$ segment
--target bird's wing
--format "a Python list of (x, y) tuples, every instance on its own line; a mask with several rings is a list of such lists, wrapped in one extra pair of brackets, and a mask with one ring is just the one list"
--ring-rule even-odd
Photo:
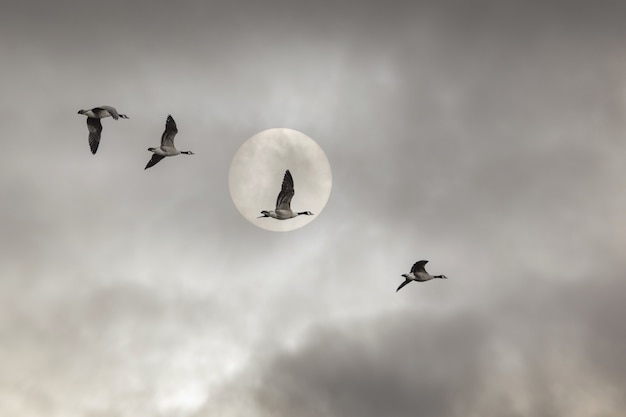
[(276, 205), (276, 209), (290, 210), (290, 204), (291, 200), (295, 193), (294, 189), (293, 180), (289, 170), (287, 170), (284, 175), (281, 190), (278, 195)]
[(165, 129), (162, 135), (161, 142), (161, 147), (174, 147), (174, 138), (178, 132), (176, 124), (174, 120), (171, 115), (168, 115), (166, 122)]
[(87, 117), (87, 124), (89, 132), (89, 144), (92, 154), (95, 154), (98, 148), (101, 136), (102, 127), (101, 123), (99, 119)]
[(416, 262), (412, 267), (410, 272), (414, 273), (414, 274), (420, 271), (425, 272), (424, 266), (429, 262), (426, 260), (422, 260), (417, 262)]
[(147, 169), (155, 165), (160, 161), (165, 158), (165, 156), (156, 154), (153, 154), (152, 157), (144, 169)]
[(106, 110), (110, 115), (113, 119), (117, 120), (119, 119), (119, 115), (117, 111), (114, 107), (110, 106), (100, 106), (99, 109)]
[(397, 289), (396, 292), (398, 291), (406, 285), (412, 281), (413, 280), (408, 279), (404, 279), (406, 280), (402, 283), (400, 285)]

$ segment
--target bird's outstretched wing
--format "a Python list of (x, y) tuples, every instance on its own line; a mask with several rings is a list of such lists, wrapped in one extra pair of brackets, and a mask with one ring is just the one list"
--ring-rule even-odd
[[(120, 116), (116, 109), (114, 107), (106, 105), (102, 106), (99, 106), (98, 109), (101, 110), (106, 110), (114, 120), (118, 120)], [(95, 113), (95, 108), (94, 111)]]
[(424, 266), (429, 262), (426, 260), (420, 260), (413, 265), (410, 272), (414, 273), (414, 274), (418, 272), (419, 271), (425, 272)]
[(92, 154), (96, 154), (99, 144), (101, 136), (102, 126), (100, 119), (93, 118), (87, 117), (87, 124), (89, 132), (89, 144)]
[(281, 190), (278, 195), (276, 203), (276, 209), (279, 210), (279, 209), (290, 210), (290, 204), (291, 200), (295, 193), (294, 188), (293, 179), (289, 170), (286, 170), (283, 180)]
[(165, 129), (162, 135), (161, 142), (161, 147), (174, 147), (174, 138), (178, 132), (176, 124), (174, 120), (171, 115), (168, 115), (166, 122)]
[(144, 169), (147, 169), (155, 165), (163, 159), (166, 157), (161, 155), (155, 154), (153, 154), (152, 157)]
[(396, 292), (397, 292), (406, 285), (412, 281), (413, 280), (408, 279), (404, 279), (406, 280), (402, 283), (400, 285), (396, 290)]

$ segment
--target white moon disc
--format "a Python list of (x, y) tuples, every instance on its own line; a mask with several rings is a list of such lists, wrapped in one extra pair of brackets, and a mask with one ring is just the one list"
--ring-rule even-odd
[[(330, 196), (332, 185), (332, 175), (329, 161), (321, 148), (315, 141), (299, 131), (286, 128), (273, 128), (258, 133), (250, 138), (238, 149), (231, 162), (229, 176), (229, 187), (232, 200), (242, 216), (256, 226), (271, 231), (288, 231), (297, 229), (315, 220), (323, 210)], [(295, 212), (311, 211), (314, 215), (302, 215), (286, 220), (279, 220), (269, 217), (260, 217), (262, 210), (274, 210), (286, 169), (289, 170), (293, 178), (295, 193), (291, 201), (291, 209)]]

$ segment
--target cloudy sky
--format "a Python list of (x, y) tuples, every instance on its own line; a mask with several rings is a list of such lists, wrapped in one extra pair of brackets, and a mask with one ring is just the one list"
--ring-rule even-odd
[[(92, 2), (31, 0), (0, 5), (0, 122), (4, 129), (0, 157), (0, 415), (16, 417), (269, 417), (518, 417), (608, 417), (626, 414), (626, 326), (626, 160), (626, 6), (623, 2), (466, 0), (393, 2), (327, 1), (300, 2), (112, 1), (97, 6)], [(229, 164), (240, 146), (257, 132), (276, 127), (294, 128), (313, 138), (324, 150), (332, 168), (332, 193), (325, 209), (308, 226), (279, 234), (257, 228), (242, 217), (229, 196)], [(85, 120), (77, 110), (103, 104), (115, 105), (129, 120), (106, 119), (97, 155), (89, 153)], [(196, 155), (169, 158), (144, 172), (149, 147), (158, 145), (168, 113), (178, 124), (177, 146)], [(429, 259), (428, 271), (450, 279), (411, 284), (396, 293), (401, 278), (418, 259)]]

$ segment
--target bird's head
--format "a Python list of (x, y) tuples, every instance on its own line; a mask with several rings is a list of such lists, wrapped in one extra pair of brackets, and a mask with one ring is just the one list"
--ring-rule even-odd
[(262, 211), (261, 212), (262, 216), (256, 217), (259, 218), (270, 217), (269, 211), (264, 210)]
[(79, 110), (77, 114), (81, 114), (81, 115), (86, 113), (88, 111), (86, 110), (83, 109)]
[(313, 215), (313, 213), (309, 211), (305, 211), (301, 212), (298, 212), (298, 215)]
[(447, 279), (448, 277), (444, 275), (439, 275), (435, 276), (435, 278)]
[(181, 154), (192, 155), (193, 155), (195, 154), (191, 151), (181, 151)]
[(408, 274), (402, 274), (400, 275), (406, 279), (408, 279)]

